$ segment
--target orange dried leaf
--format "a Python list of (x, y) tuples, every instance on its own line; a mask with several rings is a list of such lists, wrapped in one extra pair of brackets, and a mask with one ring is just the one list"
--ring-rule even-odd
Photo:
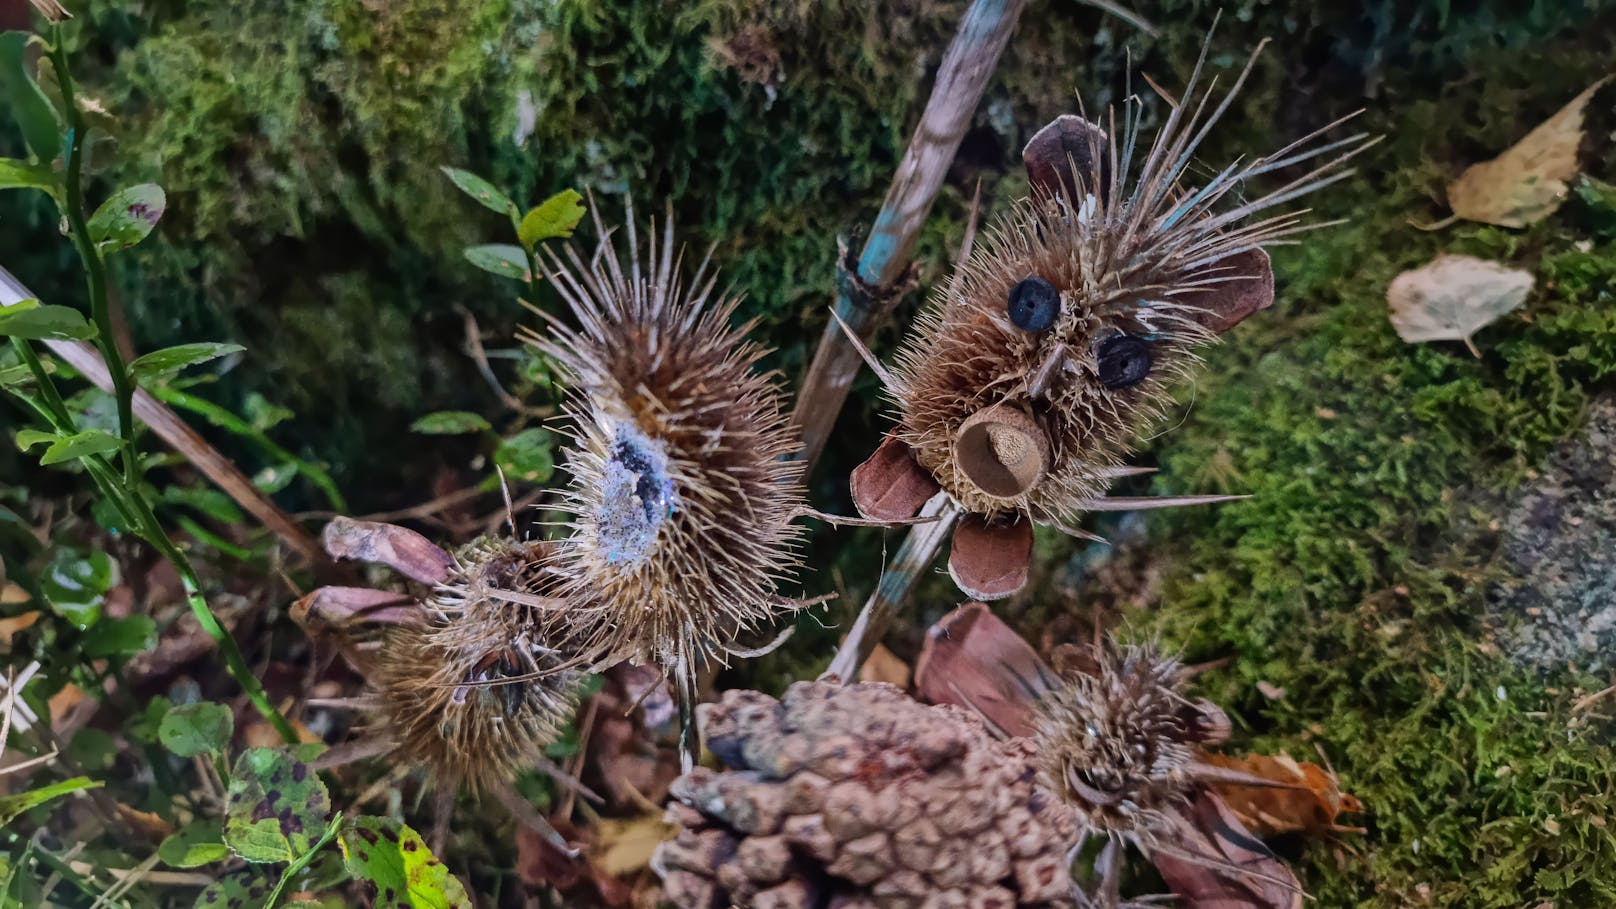
[(1609, 81), (1610, 76), (1595, 83), (1497, 158), (1473, 165), (1448, 187), (1447, 193), (1451, 209), (1457, 218), (1509, 227), (1524, 227), (1551, 214), (1566, 197), (1568, 182), (1578, 174), (1577, 150), (1583, 134), (1584, 110), (1596, 91)]
[(1299, 788), (1269, 788), (1222, 783), (1212, 786), (1250, 831), (1262, 836), (1290, 833), (1318, 833), (1348, 829), (1336, 823), (1342, 813), (1360, 813), (1363, 807), (1357, 798), (1340, 790), (1338, 780), (1333, 772), (1310, 762), (1298, 762), (1282, 753), (1274, 756), (1255, 754), (1243, 756), (1209, 755), (1204, 762)]
[(859, 682), (886, 682), (907, 691), (912, 673), (908, 664), (881, 644), (877, 644), (860, 669), (859, 674)]

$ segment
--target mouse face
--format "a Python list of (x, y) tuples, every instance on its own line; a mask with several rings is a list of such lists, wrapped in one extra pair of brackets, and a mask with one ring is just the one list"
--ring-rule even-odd
[[(1275, 155), (1236, 163), (1197, 183), (1188, 170), (1197, 147), (1224, 108), (1196, 92), (1204, 55), (1179, 104), (1174, 104), (1152, 141), (1142, 139), (1137, 98), (1129, 103), (1117, 143), (1100, 126), (1076, 116), (1060, 116), (1034, 136), (1023, 152), (1032, 192), (1000, 217), (924, 308), (889, 372), (888, 391), (898, 408), (898, 426), (852, 477), (853, 498), (865, 516), (882, 520), (909, 519), (940, 489), (965, 514), (954, 533), (949, 570), (963, 591), (980, 600), (1006, 597), (1024, 586), (1034, 522), (1092, 539), (1079, 525), (1083, 513), (1139, 504), (1102, 498), (1111, 480), (1132, 471), (1122, 465), (1145, 429), (1158, 421), (1197, 361), (1196, 351), (1273, 301), (1273, 276), (1264, 246), (1310, 228), (1297, 213), (1270, 210), (1351, 173), (1341, 165), (1369, 145), (1360, 137), (1320, 144), (1321, 129)], [(1339, 154), (1268, 193), (1241, 199), (1249, 180), (1333, 152)], [(1210, 500), (1217, 496), (1154, 500), (1147, 508)]]

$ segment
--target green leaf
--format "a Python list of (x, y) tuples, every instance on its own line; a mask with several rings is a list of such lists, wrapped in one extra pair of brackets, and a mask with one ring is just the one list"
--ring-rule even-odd
[(39, 87), (28, 67), (27, 48), (33, 37), (29, 32), (9, 31), (0, 35), (0, 96), (4, 96), (29, 148), (38, 160), (48, 162), (58, 157), (62, 149), (62, 131), (58, 115)]
[(20, 188), (34, 188), (53, 192), (57, 184), (56, 174), (47, 166), (11, 159), (0, 159), (0, 190)]
[(31, 429), (22, 429), (15, 434), (15, 441), (20, 451), (25, 451), (42, 442), (49, 443), (56, 441), (60, 437), (53, 432)]
[(109, 452), (118, 449), (122, 443), (117, 437), (99, 429), (87, 429), (70, 436), (57, 438), (42, 455), (40, 461), (41, 465), (49, 465)]
[(163, 745), (176, 755), (187, 758), (226, 750), (233, 734), (233, 715), (229, 708), (218, 703), (201, 702), (176, 706), (165, 714), (158, 730), (159, 739)]
[(223, 842), (220, 827), (216, 820), (190, 823), (167, 837), (159, 847), (158, 856), (162, 861), (173, 867), (184, 868), (196, 867), (229, 858), (230, 850)]
[(97, 332), (78, 310), (66, 306), (42, 305), (35, 299), (27, 299), (8, 306), (0, 307), (0, 335), (32, 340), (68, 340), (93, 338)]
[(407, 825), (376, 817), (362, 816), (342, 832), (339, 841), (347, 867), (355, 877), (372, 882), (378, 888), (375, 909), (470, 909), (472, 904), (462, 885), (430, 851), (417, 832)]
[(582, 196), (574, 190), (568, 189), (555, 194), (527, 213), (520, 223), (518, 234), (520, 242), (530, 250), (543, 240), (570, 237), (586, 210), (581, 204)]
[(157, 643), (157, 631), (155, 622), (150, 616), (135, 615), (101, 622), (86, 632), (83, 642), (84, 655), (91, 658), (101, 658), (134, 654), (153, 649)]
[(517, 206), (506, 195), (486, 180), (467, 171), (443, 166), (441, 170), (466, 194), (488, 208), (514, 218), (517, 213)]
[(91, 788), (97, 788), (103, 785), (86, 777), (77, 777), (19, 794), (0, 798), (0, 828), (4, 827), (24, 813), (36, 807), (68, 793)]
[(464, 253), (466, 259), (479, 268), (497, 275), (525, 282), (531, 280), (525, 252), (521, 247), (505, 244), (490, 244), (465, 248)]
[(218, 879), (203, 889), (198, 896), (193, 909), (262, 909), (273, 888), (273, 882), (255, 869), (248, 868)]
[(139, 357), (130, 363), (129, 369), (138, 381), (145, 382), (167, 377), (191, 366), (246, 350), (241, 345), (230, 343), (203, 342), (179, 345), (152, 352)]
[(243, 522), (246, 518), (233, 499), (216, 489), (200, 487), (170, 486), (164, 488), (161, 494), (161, 501), (167, 504), (189, 507), (221, 523), (230, 524)]
[(103, 597), (119, 578), (116, 564), (107, 553), (64, 546), (56, 549), (50, 562), (39, 576), (40, 588), (53, 610), (82, 630), (92, 627), (100, 617)]
[(272, 495), (285, 489), (298, 474), (298, 465), (292, 461), (265, 466), (253, 475), (252, 480), (254, 486), (264, 493)]
[(318, 775), (301, 757), (302, 751), (285, 748), (251, 748), (242, 754), (235, 766), (227, 791), (227, 819), (224, 838), (233, 851), (246, 860), (257, 862), (288, 862), (308, 851), (322, 834), (330, 811), (329, 795)]
[(120, 190), (102, 204), (91, 217), (88, 226), (92, 241), (100, 246), (124, 249), (134, 246), (150, 234), (166, 209), (166, 196), (161, 187), (155, 184), (140, 184)]
[(490, 423), (480, 415), (464, 411), (442, 411), (423, 416), (411, 424), (411, 430), (418, 433), (451, 435), (472, 433), (491, 429)]
[(554, 437), (548, 430), (541, 428), (528, 428), (504, 440), (495, 452), (495, 460), (508, 477), (534, 483), (543, 483), (548, 481), (554, 473)]

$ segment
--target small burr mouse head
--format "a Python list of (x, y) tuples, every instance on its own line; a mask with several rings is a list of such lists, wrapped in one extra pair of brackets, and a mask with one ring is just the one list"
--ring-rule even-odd
[[(1218, 103), (1207, 103), (1199, 63), (1181, 102), (1173, 105), (1152, 142), (1143, 141), (1139, 101), (1126, 104), (1120, 129), (1113, 114), (1107, 128), (1078, 116), (1061, 116), (1036, 133), (1023, 152), (1032, 191), (999, 219), (931, 299), (896, 357), (888, 390), (898, 407), (898, 426), (883, 449), (853, 479), (854, 500), (868, 515), (891, 520), (911, 516), (940, 487), (966, 514), (958, 532), (979, 551), (962, 553), (958, 534), (950, 571), (964, 591), (980, 600), (1008, 596), (1023, 585), (1032, 522), (1082, 535), (1079, 518), (1098, 504), (1143, 431), (1162, 420), (1175, 389), (1186, 383), (1200, 349), (1273, 301), (1273, 278), (1265, 246), (1307, 229), (1300, 213), (1271, 210), (1347, 174), (1342, 162), (1365, 146), (1358, 138), (1327, 144), (1315, 132), (1276, 154), (1230, 165), (1200, 184), (1189, 169), (1194, 153), (1246, 78)], [(1242, 200), (1238, 193), (1254, 178), (1322, 155), (1326, 162), (1271, 192)]]

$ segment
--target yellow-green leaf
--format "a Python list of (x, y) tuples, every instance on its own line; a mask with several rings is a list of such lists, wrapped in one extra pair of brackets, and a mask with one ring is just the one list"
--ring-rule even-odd
[(570, 237), (585, 212), (581, 194), (568, 188), (556, 194), (528, 212), (521, 221), (518, 232), (520, 242), (529, 249), (534, 248), (538, 243), (548, 239)]
[(102, 782), (92, 781), (86, 777), (77, 777), (11, 796), (0, 798), (0, 827), (4, 827), (24, 813), (36, 807), (68, 793), (102, 786)]
[(378, 891), (374, 909), (470, 909), (472, 904), (462, 885), (430, 851), (418, 833), (406, 824), (397, 824), (382, 818), (363, 816), (342, 832), (339, 841), (347, 868), (354, 876), (374, 883)]

